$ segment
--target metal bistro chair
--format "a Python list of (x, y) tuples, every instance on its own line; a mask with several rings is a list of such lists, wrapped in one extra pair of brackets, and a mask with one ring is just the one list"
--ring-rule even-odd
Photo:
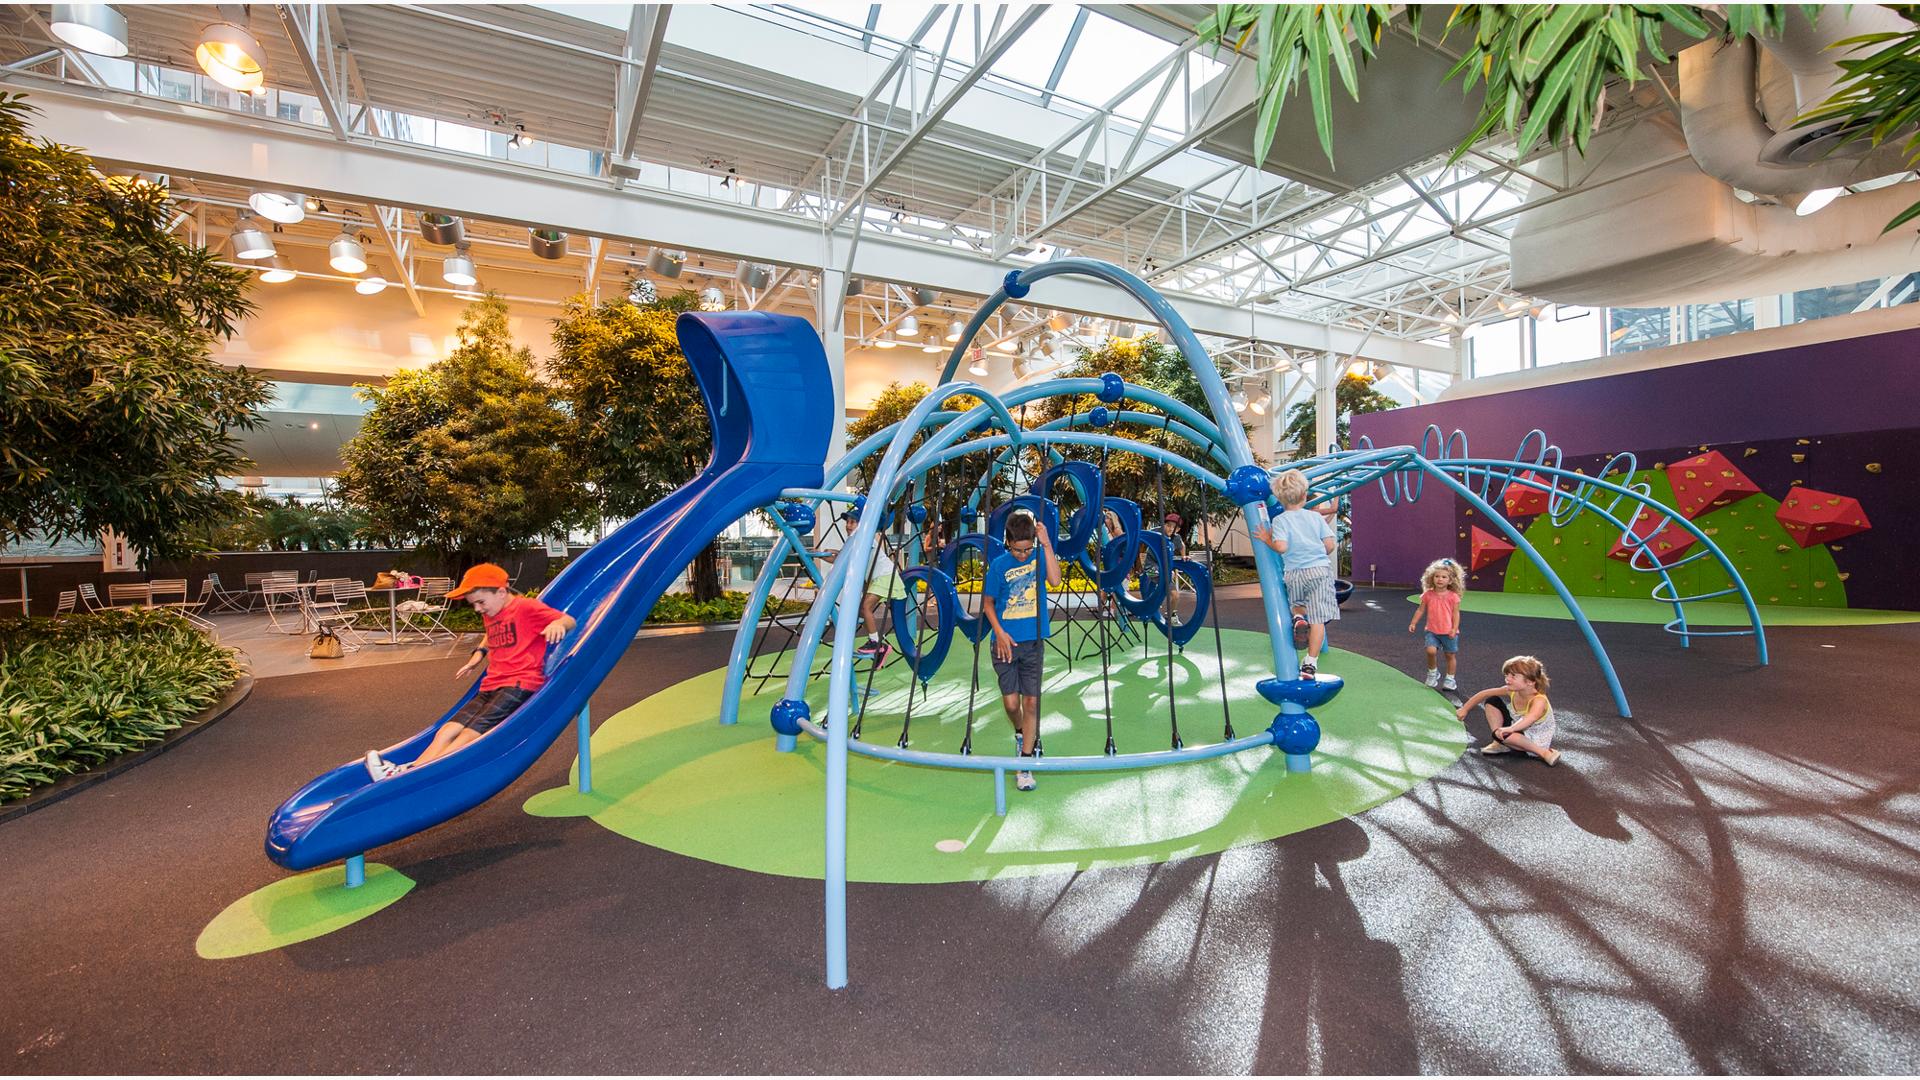
[(339, 586), (356, 582), (351, 578), (329, 578), (318, 580), (311, 591), (312, 598), (308, 605), (311, 612), (318, 614), (342, 610), (344, 605), (338, 598), (336, 590)]
[(91, 583), (82, 583), (77, 586), (77, 591), (87, 613), (91, 614), (106, 610), (107, 606), (100, 600), (95, 585)]
[(108, 584), (108, 602), (111, 607), (146, 606), (151, 599), (150, 586), (145, 583), (130, 583), (126, 584)]
[(403, 603), (400, 614), (407, 631), (421, 633), (431, 642), (439, 635), (444, 634), (452, 641), (460, 636), (445, 625), (444, 619), (449, 607), (445, 595), (452, 590), (453, 580), (449, 577), (423, 577), (417, 600), (410, 602), (420, 605), (409, 610)]
[[(261, 581), (261, 593), (271, 625), (277, 632), (291, 634), (305, 633), (306, 627), (306, 610), (301, 591), (293, 580), (270, 577)], [(284, 621), (291, 619), (291, 627)]]
[(78, 590), (65, 590), (60, 592), (58, 604), (54, 617), (58, 618), (76, 613)]
[[(343, 647), (350, 651), (357, 651), (365, 641), (356, 624), (359, 613), (366, 610), (366, 585), (356, 580), (346, 580), (334, 584), (332, 590), (333, 599), (324, 609), (317, 604), (313, 613), (314, 622), (324, 629), (330, 628), (341, 640)], [(359, 608), (351, 607), (356, 601), (360, 604)]]
[(251, 611), (256, 595), (254, 591), (254, 575), (250, 574), (246, 575), (245, 587), (241, 590), (229, 590), (224, 587), (217, 573), (210, 573), (205, 580), (211, 584), (213, 591), (209, 601), (213, 605), (204, 612), (210, 614), (226, 611)]
[(154, 607), (183, 608), (187, 605), (188, 584), (186, 579), (155, 579), (148, 583), (149, 596), (148, 604)]

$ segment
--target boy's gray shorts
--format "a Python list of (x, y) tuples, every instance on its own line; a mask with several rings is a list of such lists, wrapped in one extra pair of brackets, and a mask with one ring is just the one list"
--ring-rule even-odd
[(1043, 643), (1037, 639), (1014, 643), (1011, 661), (1002, 662), (996, 658), (993, 663), (1001, 694), (1005, 696), (1016, 694), (1032, 697), (1039, 696), (1043, 664)]
[(1304, 615), (1309, 623), (1321, 624), (1339, 620), (1341, 616), (1335, 594), (1333, 569), (1329, 563), (1282, 572), (1290, 604), (1304, 606)]

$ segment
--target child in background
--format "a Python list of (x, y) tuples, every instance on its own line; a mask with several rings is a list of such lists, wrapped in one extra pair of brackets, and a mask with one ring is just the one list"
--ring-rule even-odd
[(1307, 653), (1300, 663), (1300, 678), (1310, 679), (1317, 677), (1319, 656), (1325, 644), (1326, 624), (1341, 618), (1334, 590), (1333, 554), (1338, 537), (1325, 515), (1304, 509), (1310, 486), (1304, 473), (1294, 468), (1281, 473), (1272, 480), (1272, 490), (1284, 506), (1271, 531), (1262, 526), (1251, 530), (1252, 538), (1268, 545), (1282, 556), (1285, 588), (1293, 604), (1303, 606), (1308, 629)]
[[(1409, 633), (1413, 633), (1425, 617), (1426, 686), (1456, 691), (1457, 648), (1460, 623), (1459, 608), (1464, 589), (1463, 576), (1457, 563), (1450, 559), (1442, 558), (1431, 563), (1421, 575), (1422, 596), (1409, 626)], [(1445, 653), (1445, 674), (1443, 683), (1437, 664), (1439, 653)]]
[(1556, 731), (1555, 716), (1546, 692), (1550, 681), (1542, 663), (1533, 656), (1524, 655), (1511, 658), (1503, 664), (1504, 686), (1479, 691), (1459, 708), (1456, 715), (1464, 722), (1475, 707), (1483, 708), (1494, 740), (1479, 750), (1482, 755), (1498, 755), (1518, 750), (1538, 757), (1550, 766), (1556, 765), (1562, 755), (1550, 747)]
[(546, 683), (545, 662), (548, 647), (561, 641), (575, 626), (576, 619), (534, 598), (513, 593), (508, 573), (497, 564), (481, 563), (467, 570), (458, 588), (447, 593), (447, 600), (466, 598), (483, 617), (487, 640), (455, 675), (456, 680), (464, 678), (484, 662), (487, 669), (474, 696), (438, 729), (427, 748), (413, 762), (397, 765), (386, 761), (377, 750), (366, 753), (365, 768), (376, 782), (388, 779), (410, 769), (418, 768), (465, 748), (514, 712)]
[[(982, 612), (993, 631), (992, 659), (1006, 713), (1018, 736), (1021, 757), (1034, 757), (1038, 739), (1038, 712), (1046, 641), (1049, 635), (1048, 590), (1061, 587), (1061, 570), (1047, 530), (1024, 513), (1008, 518), (1005, 527), (1005, 552), (990, 563), (983, 585)], [(1023, 769), (1016, 773), (1016, 788), (1031, 791), (1037, 785), (1031, 771)]]

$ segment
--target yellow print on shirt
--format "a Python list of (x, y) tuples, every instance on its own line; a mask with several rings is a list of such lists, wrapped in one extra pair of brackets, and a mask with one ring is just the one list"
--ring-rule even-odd
[(1022, 565), (1011, 566), (1006, 572), (1006, 600), (1004, 610), (999, 613), (1002, 619), (1035, 618), (1038, 614), (1037, 575), (1038, 559)]

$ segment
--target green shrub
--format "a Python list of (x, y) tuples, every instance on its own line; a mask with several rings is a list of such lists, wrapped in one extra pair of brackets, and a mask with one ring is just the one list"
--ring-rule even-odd
[[(651, 624), (736, 621), (742, 616), (748, 596), (746, 592), (730, 591), (713, 601), (695, 602), (687, 593), (670, 593), (661, 597), (647, 621)], [(453, 601), (442, 621), (449, 630), (459, 633), (479, 633), (484, 629), (481, 615), (462, 601)], [(385, 630), (388, 616), (384, 604), (359, 612), (356, 625), (363, 630)], [(805, 612), (807, 604), (770, 598), (767, 604), (768, 611), (783, 614)]]
[(175, 612), (130, 610), (54, 619), (0, 619), (0, 802), (22, 798), (30, 791), (162, 738), (217, 701), (241, 674), (235, 656), (200, 634)]

